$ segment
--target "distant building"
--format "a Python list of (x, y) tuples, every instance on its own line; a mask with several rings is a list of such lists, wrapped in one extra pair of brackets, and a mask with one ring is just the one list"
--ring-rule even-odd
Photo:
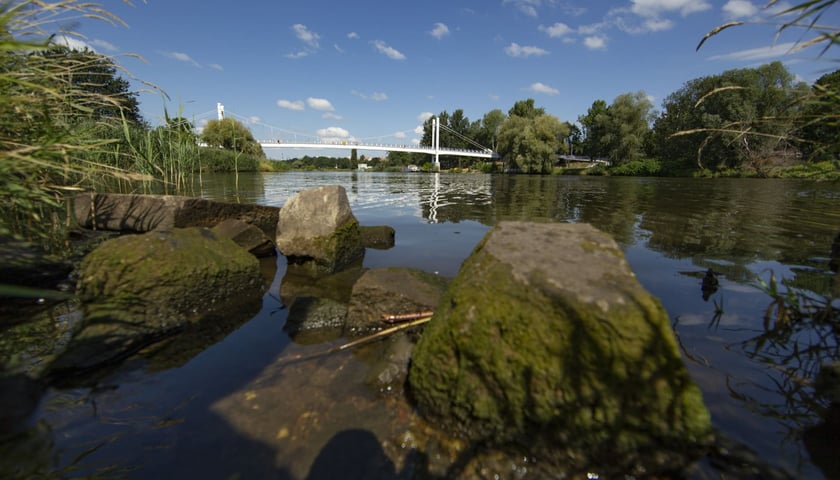
[(365, 170), (369, 170), (371, 167), (367, 165), (369, 164), (363, 163), (359, 163), (358, 166), (358, 170), (364, 171)]
[(420, 171), (420, 168), (418, 166), (411, 164), (406, 167), (406, 170), (409, 172), (416, 172)]

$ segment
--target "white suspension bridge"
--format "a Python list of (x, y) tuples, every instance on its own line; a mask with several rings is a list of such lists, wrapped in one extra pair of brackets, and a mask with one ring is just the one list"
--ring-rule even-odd
[[(408, 152), (428, 154), (433, 156), (433, 168), (440, 170), (440, 155), (448, 155), (492, 159), (500, 158), (499, 154), (441, 123), (435, 116), (432, 120), (432, 146), (381, 143), (368, 141), (348, 140), (322, 141), (318, 136), (297, 133), (266, 125), (272, 133), (276, 130), (287, 135), (291, 135), (294, 140), (271, 139), (257, 140), (263, 149), (279, 149), (356, 150)], [(442, 129), (476, 148), (472, 149), (450, 148), (440, 146), (440, 133)], [(225, 106), (218, 102), (216, 113), (219, 120), (225, 119)], [(248, 123), (255, 123), (250, 119), (229, 111), (230, 116), (238, 118)], [(310, 141), (299, 141), (297, 137), (318, 139)], [(212, 112), (205, 112), (204, 116)]]

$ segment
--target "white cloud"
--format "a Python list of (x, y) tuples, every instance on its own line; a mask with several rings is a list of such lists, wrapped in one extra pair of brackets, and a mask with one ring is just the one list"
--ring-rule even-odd
[(550, 37), (553, 38), (561, 37), (570, 33), (573, 33), (573, 29), (567, 25), (560, 22), (558, 22), (553, 25), (548, 27), (545, 27), (541, 25), (537, 29), (544, 32)]
[[(420, 139), (415, 138), (411, 140), (411, 143), (416, 146), (420, 145), (421, 141)], [(418, 132), (421, 133), (423, 132)]]
[(763, 60), (783, 56), (791, 53), (796, 46), (796, 42), (788, 42), (777, 44), (770, 46), (743, 50), (722, 55), (711, 56), (708, 60), (725, 60), (754, 61)]
[(200, 64), (193, 59), (187, 54), (182, 52), (163, 52), (164, 55), (168, 57), (185, 63), (189, 63), (196, 67), (200, 67)]
[(350, 133), (346, 129), (339, 127), (327, 127), (329, 128), (321, 129), (317, 130), (316, 133), (319, 137), (326, 138), (346, 138), (350, 137)]
[(333, 111), (335, 110), (331, 103), (327, 99), (310, 97), (306, 99), (307, 105), (311, 108), (315, 110), (326, 111)]
[(52, 38), (52, 44), (58, 45), (65, 46), (72, 50), (77, 50), (82, 51), (86, 49), (93, 50), (95, 51), (90, 45), (83, 41), (79, 39), (65, 35), (58, 35)]
[(300, 52), (286, 54), (285, 56), (286, 58), (295, 59), (301, 58), (305, 57), (309, 55), (309, 51), (298, 51)]
[(380, 92), (374, 92), (370, 94), (366, 94), (352, 89), (351, 93), (354, 95), (366, 100), (379, 101), (385, 101), (389, 99), (386, 93)]
[(343, 120), (343, 117), (339, 115), (332, 112), (328, 112), (324, 114), (323, 113), (322, 118), (328, 119), (339, 120)]
[(544, 84), (540, 82), (536, 82), (531, 85), (528, 90), (534, 93), (538, 93), (550, 95), (556, 95), (560, 93), (559, 90)]
[(94, 39), (89, 42), (91, 46), (95, 47), (96, 49), (108, 51), (113, 52), (119, 50), (116, 46), (109, 42), (104, 40)]
[(413, 131), (415, 134), (422, 135), (424, 132), (424, 126), (422, 125), (418, 125)]
[(592, 50), (602, 50), (606, 49), (606, 37), (602, 36), (589, 36), (584, 39), (584, 45), (588, 48)]
[(388, 46), (385, 42), (380, 40), (375, 40), (373, 44), (377, 50), (381, 53), (394, 60), (405, 60), (406, 56), (402, 53), (392, 47)]
[(347, 34), (347, 38), (350, 39), (358, 39), (360, 38), (357, 32), (350, 32)]
[(434, 37), (438, 39), (441, 39), (446, 36), (450, 33), (449, 28), (443, 23), (437, 22), (434, 27), (429, 33)]
[(257, 124), (261, 122), (262, 121), (261, 117), (257, 116), (252, 116), (248, 117), (248, 123), (254, 125), (252, 124)]
[(726, 18), (731, 19), (745, 18), (754, 16), (758, 13), (759, 8), (751, 2), (747, 0), (729, 0), (722, 8)]
[(291, 27), (295, 34), (298, 39), (308, 46), (314, 49), (318, 49), (320, 36), (316, 33), (309, 30), (305, 25), (300, 24), (296, 24)]
[(503, 0), (502, 4), (512, 4), (519, 10), (526, 15), (534, 17), (537, 17), (537, 9), (541, 4), (541, 0)]
[(645, 17), (652, 17), (656, 18), (668, 13), (678, 12), (683, 16), (685, 16), (707, 10), (713, 7), (705, 0), (631, 0), (631, 11), (636, 14)]
[(597, 23), (588, 25), (583, 25), (578, 27), (578, 33), (582, 35), (592, 35), (597, 33), (605, 29), (606, 25), (604, 22)]
[(666, 19), (652, 18), (646, 20), (643, 24), (643, 30), (649, 32), (654, 32), (667, 30), (673, 28), (673, 21)]
[(342, 54), (346, 52), (337, 44), (332, 45), (337, 52)]
[(394, 133), (393, 137), (400, 139), (406, 138), (407, 134), (404, 132), (401, 131), (399, 132)]
[(299, 100), (297, 101), (291, 101), (282, 99), (277, 101), (277, 104), (279, 107), (295, 111), (301, 111), (305, 109), (304, 102)]
[(424, 122), (435, 115), (431, 112), (422, 112), (417, 116), (417, 120), (421, 122)]
[(513, 57), (521, 57), (540, 56), (548, 54), (549, 52), (541, 48), (534, 46), (521, 46), (514, 42), (504, 49), (505, 53)]
[(208, 67), (219, 71), (223, 71), (224, 69), (222, 65), (214, 63), (210, 64), (208, 64)]

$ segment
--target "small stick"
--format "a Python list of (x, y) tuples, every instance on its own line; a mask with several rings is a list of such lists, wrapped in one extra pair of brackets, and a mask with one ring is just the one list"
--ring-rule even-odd
[(309, 360), (335, 353), (366, 343), (381, 337), (415, 326), (426, 323), (433, 317), (428, 316), (412, 320), (380, 331), (373, 334), (324, 351), (308, 354), (301, 354), (283, 359), (282, 364), (290, 364)]
[(393, 327), (382, 330), (373, 334), (350, 342), (340, 346), (338, 350), (343, 350), (363, 344), (376, 339), (396, 332), (408, 328), (426, 323), (431, 320), (432, 316), (426, 316), (403, 323)]
[(381, 318), (383, 322), (388, 323), (399, 323), (416, 319), (433, 316), (434, 311), (421, 311), (417, 312), (398, 314), (382, 314)]

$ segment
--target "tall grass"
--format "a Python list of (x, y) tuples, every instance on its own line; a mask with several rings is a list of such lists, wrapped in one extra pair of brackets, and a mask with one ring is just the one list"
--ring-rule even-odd
[(53, 27), (81, 19), (94, 19), (121, 26), (123, 21), (93, 3), (77, 0), (19, 0), (0, 3), (0, 208), (4, 209), (0, 221), (0, 236), (36, 241), (46, 247), (56, 247), (56, 241), (67, 221), (65, 200), (68, 195), (86, 188), (102, 174), (119, 176), (125, 173), (114, 166), (92, 162), (90, 153), (106, 148), (114, 139), (85, 135), (73, 121), (76, 116), (84, 116), (99, 106), (112, 108), (120, 104), (118, 98), (89, 91), (74, 85), (71, 76), (85, 65), (33, 54), (49, 47), (53, 35), (74, 35)]

